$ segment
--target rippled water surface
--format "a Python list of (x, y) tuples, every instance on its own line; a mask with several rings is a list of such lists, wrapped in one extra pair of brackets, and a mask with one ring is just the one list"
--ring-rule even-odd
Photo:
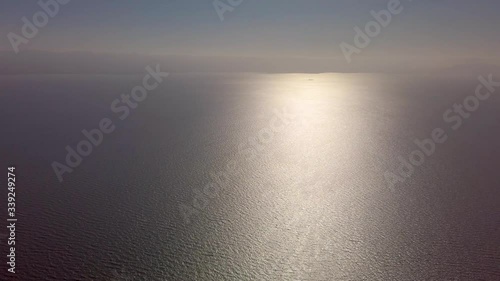
[[(1, 157), (2, 169), (13, 163), (17, 168), (17, 276), (22, 280), (397, 280), (500, 280), (500, 129), (500, 88), (455, 131), (443, 119), (443, 112), (473, 93), (478, 82), (475, 77), (446, 77), (351, 74), (250, 74), (232, 75), (184, 74), (170, 76), (122, 121), (109, 105), (142, 81), (142, 76), (38, 75), (0, 77)], [(85, 138), (80, 131), (97, 128), (100, 119), (111, 118), (116, 128), (73, 172), (64, 174), (64, 182), (59, 183), (51, 165), (54, 160), (64, 164), (67, 145), (74, 147)], [(387, 171), (398, 171), (400, 157), (407, 158), (417, 147), (413, 140), (430, 138), (434, 128), (442, 128), (448, 137), (409, 178), (390, 189), (384, 176)], [(2, 243), (2, 253), (6, 253), (6, 243)]]

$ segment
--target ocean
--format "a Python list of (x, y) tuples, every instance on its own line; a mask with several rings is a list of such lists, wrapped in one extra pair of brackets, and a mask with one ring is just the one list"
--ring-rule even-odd
[[(2, 280), (385, 280), (500, 280), (500, 129), (500, 86), (486, 98), (488, 87), (481, 87), (482, 99), (473, 96), (481, 83), (476, 76), (383, 74), (224, 74), (193, 73), (170, 75), (138, 103), (122, 100), (134, 87), (142, 84), (143, 75), (0, 75), (0, 162), (5, 186), (0, 205), (7, 220), (7, 166), (16, 166), (16, 226), (15, 279), (7, 271), (8, 253), (6, 221), (2, 231)], [(90, 139), (81, 131), (96, 132), (105, 118), (114, 131), (103, 134), (100, 144), (80, 149), (89, 155), (67, 159), (68, 151), (78, 152), (79, 143)], [(61, 182), (54, 167), (55, 161), (65, 167)]]

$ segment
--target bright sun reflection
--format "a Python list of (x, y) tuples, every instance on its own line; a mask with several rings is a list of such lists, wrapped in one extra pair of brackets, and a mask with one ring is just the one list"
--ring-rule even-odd
[[(367, 180), (362, 174), (368, 155), (363, 153), (370, 144), (367, 140), (371, 138), (371, 114), (369, 110), (371, 100), (366, 98), (366, 85), (348, 74), (281, 74), (277, 75), (262, 75), (245, 85), (251, 85), (251, 94), (247, 101), (252, 105), (250, 114), (254, 123), (254, 130), (269, 127), (269, 116), (275, 111), (284, 111), (295, 117), (279, 131), (274, 133), (272, 140), (261, 146), (261, 154), (244, 168), (247, 173), (237, 180), (241, 184), (243, 196), (238, 206), (248, 206), (245, 202), (246, 198), (257, 198), (252, 207), (242, 208), (246, 216), (251, 215), (252, 228), (256, 231), (257, 242), (249, 242), (248, 247), (262, 260), (277, 260), (275, 264), (283, 268), (278, 271), (287, 271), (291, 268), (302, 268), (308, 266), (320, 266), (308, 264), (322, 255), (321, 259), (327, 260), (332, 258), (331, 253), (324, 253), (323, 249), (330, 247), (332, 226), (345, 220), (344, 214), (361, 214), (367, 211), (364, 205), (357, 205), (353, 203), (365, 196), (365, 189), (358, 187)], [(356, 218), (350, 220), (350, 228), (362, 228), (367, 222)], [(261, 113), (262, 118), (252, 115), (256, 112)], [(343, 241), (341, 237), (337, 237), (337, 241)]]

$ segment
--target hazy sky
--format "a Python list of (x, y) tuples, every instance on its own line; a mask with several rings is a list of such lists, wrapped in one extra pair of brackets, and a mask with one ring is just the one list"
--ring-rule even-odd
[[(343, 57), (339, 45), (343, 41), (353, 44), (355, 26), (363, 27), (372, 17), (369, 11), (385, 9), (389, 0), (246, 0), (232, 11), (224, 14), (225, 20), (221, 22), (210, 0), (147, 0), (139, 1), (111, 0), (107, 1), (87, 0), (74, 0), (60, 8), (59, 12), (28, 44), (20, 46), (21, 50), (113, 52), (163, 55), (167, 54), (188, 55), (251, 57), (279, 57), (336, 58)], [(392, 20), (361, 54), (360, 58), (388, 58), (441, 57), (465, 59), (498, 57), (500, 46), (500, 0), (401, 0), (404, 10)], [(2, 35), (0, 50), (7, 51), (12, 50), (7, 35), (10, 31), (21, 35), (22, 16), (30, 18), (40, 8), (34, 0), (3, 1), (0, 5), (0, 31)]]

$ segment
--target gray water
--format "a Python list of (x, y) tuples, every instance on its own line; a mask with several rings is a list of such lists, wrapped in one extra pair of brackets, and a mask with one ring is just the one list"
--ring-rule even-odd
[[(12, 164), (16, 166), (17, 181), (16, 198), (17, 210), (16, 279), (6, 275), (6, 231), (2, 232), (2, 280), (389, 280), (500, 280), (500, 130), (500, 88), (455, 130), (442, 118), (445, 111), (474, 93), (478, 80), (473, 77), (342, 74), (184, 74), (170, 76), (123, 120), (109, 108), (112, 102), (141, 82), (143, 76), (39, 75), (0, 76), (0, 161), (3, 169)], [(67, 144), (74, 148), (84, 137), (80, 130), (98, 128), (100, 119), (111, 118), (116, 127), (72, 173), (65, 173), (61, 184), (51, 166), (52, 161), (64, 162)], [(387, 171), (398, 173), (399, 157), (407, 158), (417, 147), (413, 140), (430, 138), (434, 128), (442, 128), (448, 137), (410, 176), (390, 190), (384, 176)], [(284, 110), (289, 118), (276, 121), (276, 113)], [(7, 194), (5, 190), (0, 206), (6, 210)], [(188, 221), (180, 210), (190, 210)]]

